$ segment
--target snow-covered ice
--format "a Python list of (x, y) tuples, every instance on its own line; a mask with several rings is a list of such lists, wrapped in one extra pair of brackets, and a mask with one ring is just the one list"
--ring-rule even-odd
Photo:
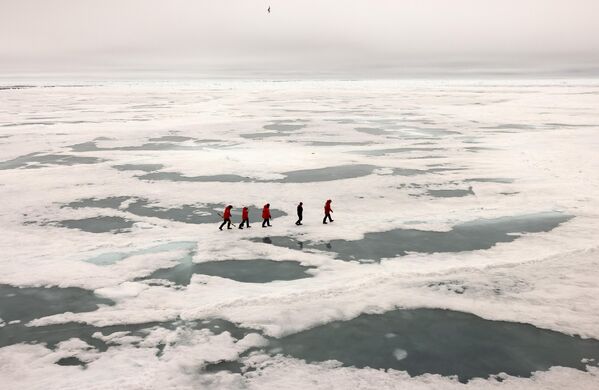
[[(4, 389), (89, 387), (104, 388), (474, 388), (597, 388), (599, 381), (595, 343), (599, 336), (599, 110), (599, 81), (577, 80), (397, 81), (299, 81), (79, 82), (66, 85), (37, 82), (30, 88), (0, 88), (0, 346), (0, 375)], [(580, 356), (578, 367), (556, 357), (560, 364), (522, 375), (495, 372), (465, 381), (433, 372), (411, 376), (405, 368), (419, 356), (410, 347), (396, 344), (408, 337), (392, 327), (379, 334), (393, 367), (306, 359), (286, 353), (285, 338), (335, 323), (349, 323), (362, 315), (390, 315), (400, 309), (442, 309), (472, 314), (491, 327), (507, 322), (561, 335), (565, 343), (588, 341), (595, 356)], [(226, 204), (234, 205), (234, 222), (238, 224), (240, 207), (248, 205), (253, 229), (218, 231), (218, 214)], [(273, 207), (273, 228), (261, 229), (259, 209), (268, 201)], [(321, 224), (324, 201), (333, 198), (334, 224)], [(162, 271), (183, 266), (187, 272), (181, 284)], [(304, 226), (295, 226), (295, 205), (304, 201)], [(252, 275), (270, 262), (281, 262), (271, 274)], [(238, 261), (248, 261), (247, 270), (230, 268)], [(318, 347), (325, 348), (336, 339), (328, 337)], [(247, 272), (242, 280), (234, 271)]]

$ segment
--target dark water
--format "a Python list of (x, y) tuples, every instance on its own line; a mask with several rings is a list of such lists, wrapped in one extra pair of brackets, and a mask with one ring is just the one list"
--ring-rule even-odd
[(278, 280), (292, 280), (311, 277), (306, 271), (314, 267), (303, 266), (299, 262), (293, 261), (278, 261), (259, 259), (254, 260), (232, 260), (197, 263), (186, 262), (171, 268), (160, 269), (143, 279), (163, 279), (168, 280), (178, 285), (189, 285), (192, 275), (199, 274), (217, 276), (247, 283), (266, 283)]
[(300, 122), (304, 121), (292, 121), (285, 120), (281, 121), (275, 121), (262, 127), (266, 130), (272, 130), (282, 132), (287, 132), (299, 130), (306, 127), (306, 124)]
[[(21, 343), (42, 343), (51, 349), (55, 349), (59, 343), (73, 338), (81, 339), (102, 353), (110, 348), (111, 344), (93, 336), (97, 331), (106, 336), (115, 332), (126, 332), (130, 335), (144, 337), (154, 328), (160, 327), (172, 330), (180, 327), (194, 329), (208, 329), (216, 335), (226, 331), (236, 338), (241, 339), (252, 330), (240, 328), (227, 321), (216, 319), (197, 321), (185, 321), (177, 320), (161, 322), (152, 322), (104, 326), (96, 326), (88, 324), (71, 322), (45, 326), (25, 326), (29, 321), (51, 315), (69, 312), (76, 313), (94, 311), (102, 305), (114, 305), (111, 300), (98, 297), (90, 291), (78, 288), (21, 288), (5, 285), (0, 285), (0, 316), (6, 323), (0, 330), (0, 347)], [(63, 365), (86, 365), (75, 356), (68, 356), (57, 360), (54, 364)], [(164, 345), (158, 345), (158, 355), (162, 352)], [(8, 324), (14, 320), (20, 320), (19, 323)]]
[(257, 133), (248, 133), (240, 134), (240, 137), (248, 139), (260, 139), (272, 137), (285, 137), (293, 135), (291, 133), (279, 132), (259, 132)]
[(0, 329), (0, 347), (20, 343), (45, 343), (49, 348), (54, 349), (58, 343), (74, 338), (78, 338), (82, 340), (96, 348), (100, 351), (104, 351), (108, 349), (108, 345), (103, 341), (91, 336), (96, 332), (100, 332), (105, 335), (115, 332), (130, 332), (134, 335), (141, 335), (138, 331), (142, 329), (148, 329), (155, 326), (161, 326), (166, 327), (170, 323), (162, 323), (154, 322), (139, 324), (116, 325), (100, 327), (87, 324), (72, 322), (68, 323), (44, 326), (26, 326), (19, 324), (13, 325), (9, 325), (4, 328)]
[(413, 176), (428, 173), (433, 173), (437, 171), (437, 168), (432, 168), (428, 170), (411, 169), (405, 168), (393, 168), (392, 171), (392, 175), (399, 176)]
[[(525, 324), (485, 320), (472, 314), (438, 309), (392, 310), (382, 314), (363, 314), (349, 321), (336, 321), (278, 339), (269, 338), (269, 345), (264, 349), (271, 354), (282, 354), (312, 362), (336, 360), (347, 366), (404, 370), (413, 376), (429, 373), (444, 375), (457, 375), (462, 382), (479, 377), (483, 378), (504, 372), (510, 375), (528, 377), (535, 371), (544, 371), (553, 366), (564, 366), (583, 370), (586, 366), (580, 361), (585, 358), (599, 360), (599, 341), (574, 337)], [(48, 348), (55, 349), (58, 343), (73, 338), (81, 339), (101, 352), (110, 348), (111, 344), (92, 336), (97, 332), (108, 335), (117, 331), (144, 338), (150, 330), (160, 327), (172, 330), (177, 328), (208, 329), (215, 334), (229, 332), (233, 338), (240, 339), (253, 331), (220, 319), (185, 321), (175, 319), (170, 321), (101, 326), (72, 322), (46, 326), (24, 326), (32, 319), (60, 313), (94, 311), (101, 305), (112, 305), (112, 301), (95, 296), (91, 291), (75, 288), (21, 288), (0, 284), (0, 316), (7, 322), (21, 319), (20, 323), (6, 325), (0, 329), (0, 347), (20, 343), (44, 343)], [(207, 366), (208, 371), (241, 371), (242, 361), (226, 361)], [(60, 365), (86, 365), (75, 356), (68, 356), (55, 361)], [(160, 344), (156, 354), (161, 355), (164, 345)], [(227, 272), (239, 269), (236, 265), (228, 268)]]
[[(151, 329), (159, 327), (171, 330), (181, 327), (192, 329), (210, 329), (215, 335), (227, 331), (237, 338), (242, 338), (251, 331), (238, 328), (233, 324), (217, 318), (205, 321), (181, 321), (149, 322), (137, 324), (132, 324), (101, 326), (71, 322), (46, 326), (38, 326), (8, 325), (0, 330), (0, 347), (20, 343), (44, 343), (49, 349), (55, 349), (58, 343), (74, 338), (81, 339), (102, 353), (109, 348), (110, 344), (93, 336), (97, 331), (106, 336), (115, 332), (129, 332), (129, 335), (145, 337)], [(163, 349), (165, 345), (158, 345), (159, 351)], [(74, 363), (73, 359), (69, 359), (68, 363)], [(134, 341), (133, 345), (138, 344)]]
[[(222, 213), (225, 206), (224, 204), (188, 205), (167, 208), (154, 205), (147, 199), (124, 196), (117, 197), (99, 198), (89, 198), (81, 199), (67, 204), (62, 207), (75, 208), (105, 208), (116, 209), (130, 213), (138, 216), (159, 218), (161, 219), (193, 224), (210, 223), (215, 223), (223, 220), (217, 213)], [(250, 221), (261, 221), (261, 214), (262, 208), (258, 208), (254, 206), (248, 206), (249, 211)], [(239, 206), (232, 211), (233, 221), (241, 221), (241, 207)], [(286, 215), (284, 212), (275, 208), (271, 208), (271, 214), (273, 219)], [(133, 200), (127, 206), (120, 208), (123, 202)], [(74, 221), (70, 221), (68, 227), (73, 226)], [(118, 218), (116, 217), (100, 217), (103, 218)], [(64, 224), (65, 220), (59, 223)]]
[(482, 129), (503, 130), (530, 130), (535, 128), (536, 127), (530, 125), (524, 124), (498, 124), (500, 125), (490, 126), (483, 126), (479, 127)]
[[(182, 205), (178, 207), (172, 207), (168, 208), (151, 205), (150, 201), (143, 199), (138, 199), (130, 204), (123, 210), (139, 216), (151, 217), (180, 222), (193, 224), (210, 223), (214, 223), (222, 221), (222, 217), (217, 214), (223, 212), (225, 205), (213, 204), (209, 204), (204, 206), (192, 205)], [(249, 210), (250, 220), (257, 220), (261, 215), (262, 210), (250, 205)], [(232, 210), (233, 221), (237, 222), (241, 220), (241, 210), (238, 208)], [(279, 210), (272, 208), (270, 213), (274, 219), (285, 214)]]
[(499, 150), (495, 148), (483, 147), (465, 147), (467, 148), (463, 148), (467, 151), (472, 152), (486, 151)]
[(4, 86), (0, 86), (0, 91), (5, 90), (22, 89), (33, 88), (37, 87), (34, 85), (2, 85)]
[[(70, 146), (71, 150), (77, 152), (108, 151), (150, 151), (173, 150), (195, 150), (203, 148), (208, 143), (217, 143), (222, 141), (211, 139), (196, 139), (187, 137), (171, 136), (165, 136), (157, 138), (151, 138), (150, 141), (140, 145), (109, 147), (99, 147), (95, 141), (90, 141)], [(196, 145), (182, 145), (179, 143), (188, 140), (193, 140)]]
[(356, 120), (347, 118), (338, 118), (334, 119), (324, 119), (325, 121), (330, 122), (334, 122), (340, 124), (353, 124), (357, 123)]
[[(152, 172), (136, 177), (142, 180), (157, 181), (165, 180), (170, 181), (199, 182), (243, 182), (266, 183), (307, 183), (340, 180), (345, 179), (362, 177), (370, 175), (375, 170), (382, 167), (366, 164), (348, 164), (343, 165), (312, 169), (289, 171), (281, 173), (286, 176), (281, 179), (265, 180), (232, 174), (203, 175), (197, 176), (186, 176), (178, 172)], [(425, 170), (404, 168), (391, 168), (392, 175), (401, 176), (410, 176), (451, 171), (463, 170), (465, 168), (453, 167), (436, 167)]]
[(412, 131), (414, 131), (421, 134), (434, 137), (439, 137), (451, 135), (460, 135), (461, 133), (457, 131), (448, 130), (437, 128), (419, 128)]
[(49, 126), (67, 124), (78, 124), (99, 123), (95, 121), (77, 120), (65, 120), (61, 121), (36, 121), (14, 122), (0, 125), (0, 127), (16, 127), (25, 126), (38, 125)]
[(267, 132), (260, 132), (240, 134), (241, 138), (254, 139), (261, 139), (271, 137), (291, 136), (293, 132), (301, 129), (306, 127), (306, 121), (302, 120), (277, 120), (263, 126), (263, 128)]
[(372, 128), (362, 127), (359, 127), (355, 128), (356, 131), (372, 135), (384, 135), (389, 133), (388, 131), (380, 128)]
[(303, 183), (312, 182), (329, 181), (366, 176), (372, 174), (373, 170), (377, 168), (376, 166), (365, 164), (350, 164), (344, 165), (313, 169), (300, 170), (285, 172), (286, 178), (279, 180), (275, 180), (276, 182), (291, 183)]
[(425, 155), (423, 156), (414, 156), (406, 157), (406, 159), (423, 159), (421, 160), (430, 159), (442, 159), (447, 158), (447, 156), (441, 155)]
[(366, 233), (364, 239), (351, 241), (345, 240), (333, 240), (328, 243), (300, 242), (288, 237), (270, 237), (268, 243), (294, 249), (314, 249), (334, 252), (338, 258), (345, 260), (356, 260), (379, 261), (383, 258), (393, 257), (405, 255), (409, 252), (418, 252), (425, 253), (470, 251), (484, 249), (488, 249), (501, 242), (510, 242), (515, 240), (519, 237), (518, 233), (535, 233), (549, 231), (572, 218), (572, 216), (551, 212), (535, 214), (474, 221), (454, 226), (450, 231), (442, 232), (411, 229), (396, 229), (384, 232)]
[(126, 231), (134, 225), (135, 221), (129, 220), (121, 217), (109, 216), (99, 216), (97, 217), (93, 217), (74, 220), (64, 220), (55, 222), (56, 225), (72, 229), (76, 229), (91, 233), (105, 233), (109, 232), (114, 233), (121, 233)]
[(163, 168), (164, 166), (160, 164), (123, 164), (121, 165), (117, 165), (111, 166), (114, 168), (120, 171), (135, 171), (152, 172), (157, 171)]
[(335, 166), (330, 167), (283, 172), (286, 178), (271, 180), (262, 180), (254, 178), (230, 174), (222, 175), (186, 176), (177, 172), (153, 172), (138, 177), (139, 179), (157, 181), (161, 180), (176, 181), (203, 182), (251, 182), (274, 183), (302, 183), (328, 181), (360, 177), (370, 175), (377, 167), (372, 165), (362, 164), (349, 164), (345, 165)]
[(24, 322), (28, 322), (34, 319), (56, 314), (67, 312), (81, 312), (94, 311), (101, 305), (110, 305), (114, 304), (111, 300), (98, 297), (91, 291), (79, 288), (71, 287), (67, 288), (51, 287), (26, 287), (22, 288), (0, 284), (0, 318), (6, 322), (17, 320)]
[(119, 209), (120, 205), (131, 198), (127, 196), (115, 196), (117, 197), (97, 198), (86, 198), (71, 202), (61, 207), (75, 208), (73, 209), (84, 208), (104, 208)]
[(149, 141), (158, 142), (179, 142), (192, 141), (196, 140), (195, 138), (184, 136), (170, 135), (167, 135), (159, 137), (151, 138), (150, 137)]
[(383, 314), (364, 314), (350, 321), (337, 321), (279, 339), (272, 339), (268, 348), (273, 353), (279, 353), (312, 362), (319, 362), (333, 359), (341, 362), (346, 366), (404, 370), (413, 376), (429, 373), (444, 375), (457, 375), (462, 383), (477, 377), (483, 378), (504, 372), (510, 375), (528, 377), (536, 370), (544, 371), (553, 366), (571, 367), (583, 370), (585, 366), (580, 360), (584, 358), (599, 358), (599, 341), (593, 339), (587, 340), (552, 331), (540, 329), (526, 324), (486, 320), (471, 314), (438, 309), (393, 310)]
[(80, 144), (72, 145), (71, 149), (76, 152), (104, 151), (157, 151), (164, 150), (187, 149), (194, 149), (186, 146), (185, 147), (174, 143), (161, 142), (147, 143), (138, 146), (134, 146), (112, 147), (110, 148), (98, 147), (94, 141), (86, 142)]
[[(37, 318), (68, 312), (76, 313), (94, 311), (102, 305), (114, 305), (111, 300), (98, 297), (90, 291), (78, 288), (20, 288), (7, 285), (0, 285), (0, 317), (6, 322), (17, 320), (22, 322), (0, 327), (0, 348), (9, 345), (20, 343), (43, 343), (53, 350), (58, 343), (74, 338), (79, 338), (101, 351), (106, 351), (109, 347), (108, 343), (91, 336), (97, 332), (108, 335), (114, 332), (128, 332), (132, 335), (144, 337), (151, 328), (158, 327), (173, 329), (184, 327), (194, 329), (208, 329), (217, 334), (227, 331), (235, 338), (241, 339), (252, 330), (241, 328), (225, 320), (213, 319), (198, 321), (183, 321), (179, 320), (105, 326), (96, 326), (88, 324), (71, 322), (60, 324), (44, 326), (26, 326), (27, 322)], [(78, 364), (75, 357), (67, 357), (55, 362), (61, 365), (73, 365)]]
[[(436, 163), (435, 166), (425, 170), (405, 168), (392, 168), (392, 175), (397, 176), (413, 176), (427, 174), (437, 174), (445, 172), (464, 170), (464, 168), (459, 167), (439, 166), (438, 167)], [(431, 157), (435, 158), (435, 156), (426, 156), (426, 158), (431, 158)]]
[(258, 180), (252, 178), (233, 174), (220, 174), (214, 175), (192, 176), (186, 176), (178, 172), (153, 172), (136, 177), (142, 180), (157, 181), (171, 181), (194, 182), (253, 182)]
[(308, 145), (315, 146), (359, 146), (372, 144), (372, 142), (368, 141), (354, 141), (356, 142), (348, 141), (347, 142), (341, 141), (312, 141), (307, 143)]
[(446, 166), (443, 167), (438, 167), (429, 169), (424, 172), (431, 173), (439, 173), (455, 171), (462, 171), (467, 170), (467, 168), (461, 167), (455, 167), (447, 166), (449, 164), (442, 164)]
[(471, 178), (469, 179), (465, 179), (464, 182), (485, 182), (498, 183), (509, 184), (514, 182), (514, 180), (510, 178)]
[(84, 366), (87, 364), (76, 357), (65, 357), (67, 358), (62, 358), (54, 363), (63, 366)]
[(370, 156), (383, 156), (391, 154), (405, 153), (418, 152), (428, 152), (432, 151), (447, 150), (443, 148), (431, 147), (401, 147), (399, 148), (393, 148), (372, 150), (356, 151), (352, 152), (352, 153)]
[(453, 197), (462, 197), (472, 195), (476, 195), (470, 186), (468, 189), (450, 189), (428, 190), (427, 195), (434, 197), (446, 198)]
[(94, 157), (81, 157), (72, 155), (60, 154), (48, 154), (32, 153), (26, 155), (20, 156), (11, 160), (0, 162), (0, 170), (23, 168), (41, 168), (53, 165), (59, 165), (70, 166), (80, 164), (93, 164), (106, 161), (102, 159)]

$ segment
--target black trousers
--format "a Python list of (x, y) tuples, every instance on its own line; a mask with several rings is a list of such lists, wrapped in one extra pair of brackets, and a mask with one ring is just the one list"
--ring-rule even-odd
[(298, 214), (298, 219), (295, 224), (298, 225), (300, 225), (303, 219), (303, 215), (302, 214)]
[(271, 226), (269, 221), (271, 220), (268, 218), (266, 218), (263, 220), (262, 227)]
[(242, 229), (244, 225), (245, 222), (246, 227), (250, 227), (249, 223), (249, 219), (243, 219), (239, 226), (239, 229)]
[(219, 229), (220, 229), (223, 230), (221, 229), (225, 226), (224, 225), (228, 223), (228, 224), (227, 228), (230, 229), (231, 227), (231, 222), (230, 217), (229, 219), (225, 219), (221, 225), (220, 225)]
[(333, 221), (331, 217), (330, 213), (326, 213), (323, 219), (323, 223), (326, 223), (327, 218), (328, 218), (330, 222), (334, 222)]

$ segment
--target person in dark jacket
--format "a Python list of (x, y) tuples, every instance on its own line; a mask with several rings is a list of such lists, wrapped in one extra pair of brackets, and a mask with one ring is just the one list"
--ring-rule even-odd
[(323, 224), (327, 224), (326, 219), (327, 221), (327, 217), (331, 223), (332, 222), (335, 220), (332, 220), (331, 215), (330, 215), (333, 211), (331, 207), (332, 200), (328, 199), (330, 200), (327, 200), (324, 207), (324, 211), (325, 215), (323, 219)]
[(242, 220), (239, 226), (239, 229), (243, 229), (244, 222), (246, 225), (246, 227), (251, 228), (251, 227), (249, 224), (249, 214), (248, 209), (247, 207), (243, 207), (242, 212)]
[(300, 225), (302, 225), (303, 213), (303, 202), (300, 202), (297, 207), (297, 211), (298, 219), (295, 224), (299, 226)]
[(270, 223), (271, 216), (270, 211), (270, 204), (268, 203), (266, 204), (265, 204), (263, 208), (262, 215), (263, 220), (262, 227), (266, 227), (266, 226), (270, 227), (271, 226)]
[(222, 217), (223, 217), (223, 222), (218, 229), (222, 231), (224, 225), (228, 223), (227, 228), (227, 229), (231, 229), (231, 210), (233, 207), (232, 205), (228, 205), (224, 210)]

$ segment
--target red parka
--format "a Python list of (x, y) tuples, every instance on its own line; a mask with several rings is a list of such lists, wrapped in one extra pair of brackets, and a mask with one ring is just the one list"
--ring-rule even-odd
[(331, 201), (329, 200), (325, 203), (324, 210), (325, 214), (328, 214), (332, 212), (331, 205)]
[(249, 214), (247, 206), (246, 208), (245, 206), (242, 210), (242, 219), (245, 220), (249, 219)]
[(227, 209), (226, 207), (223, 214), (223, 218), (224, 220), (232, 218), (231, 217), (231, 208), (227, 207)]
[(262, 214), (262, 218), (265, 219), (270, 219), (271, 217), (269, 207), (270, 206), (266, 205), (263, 208)]

